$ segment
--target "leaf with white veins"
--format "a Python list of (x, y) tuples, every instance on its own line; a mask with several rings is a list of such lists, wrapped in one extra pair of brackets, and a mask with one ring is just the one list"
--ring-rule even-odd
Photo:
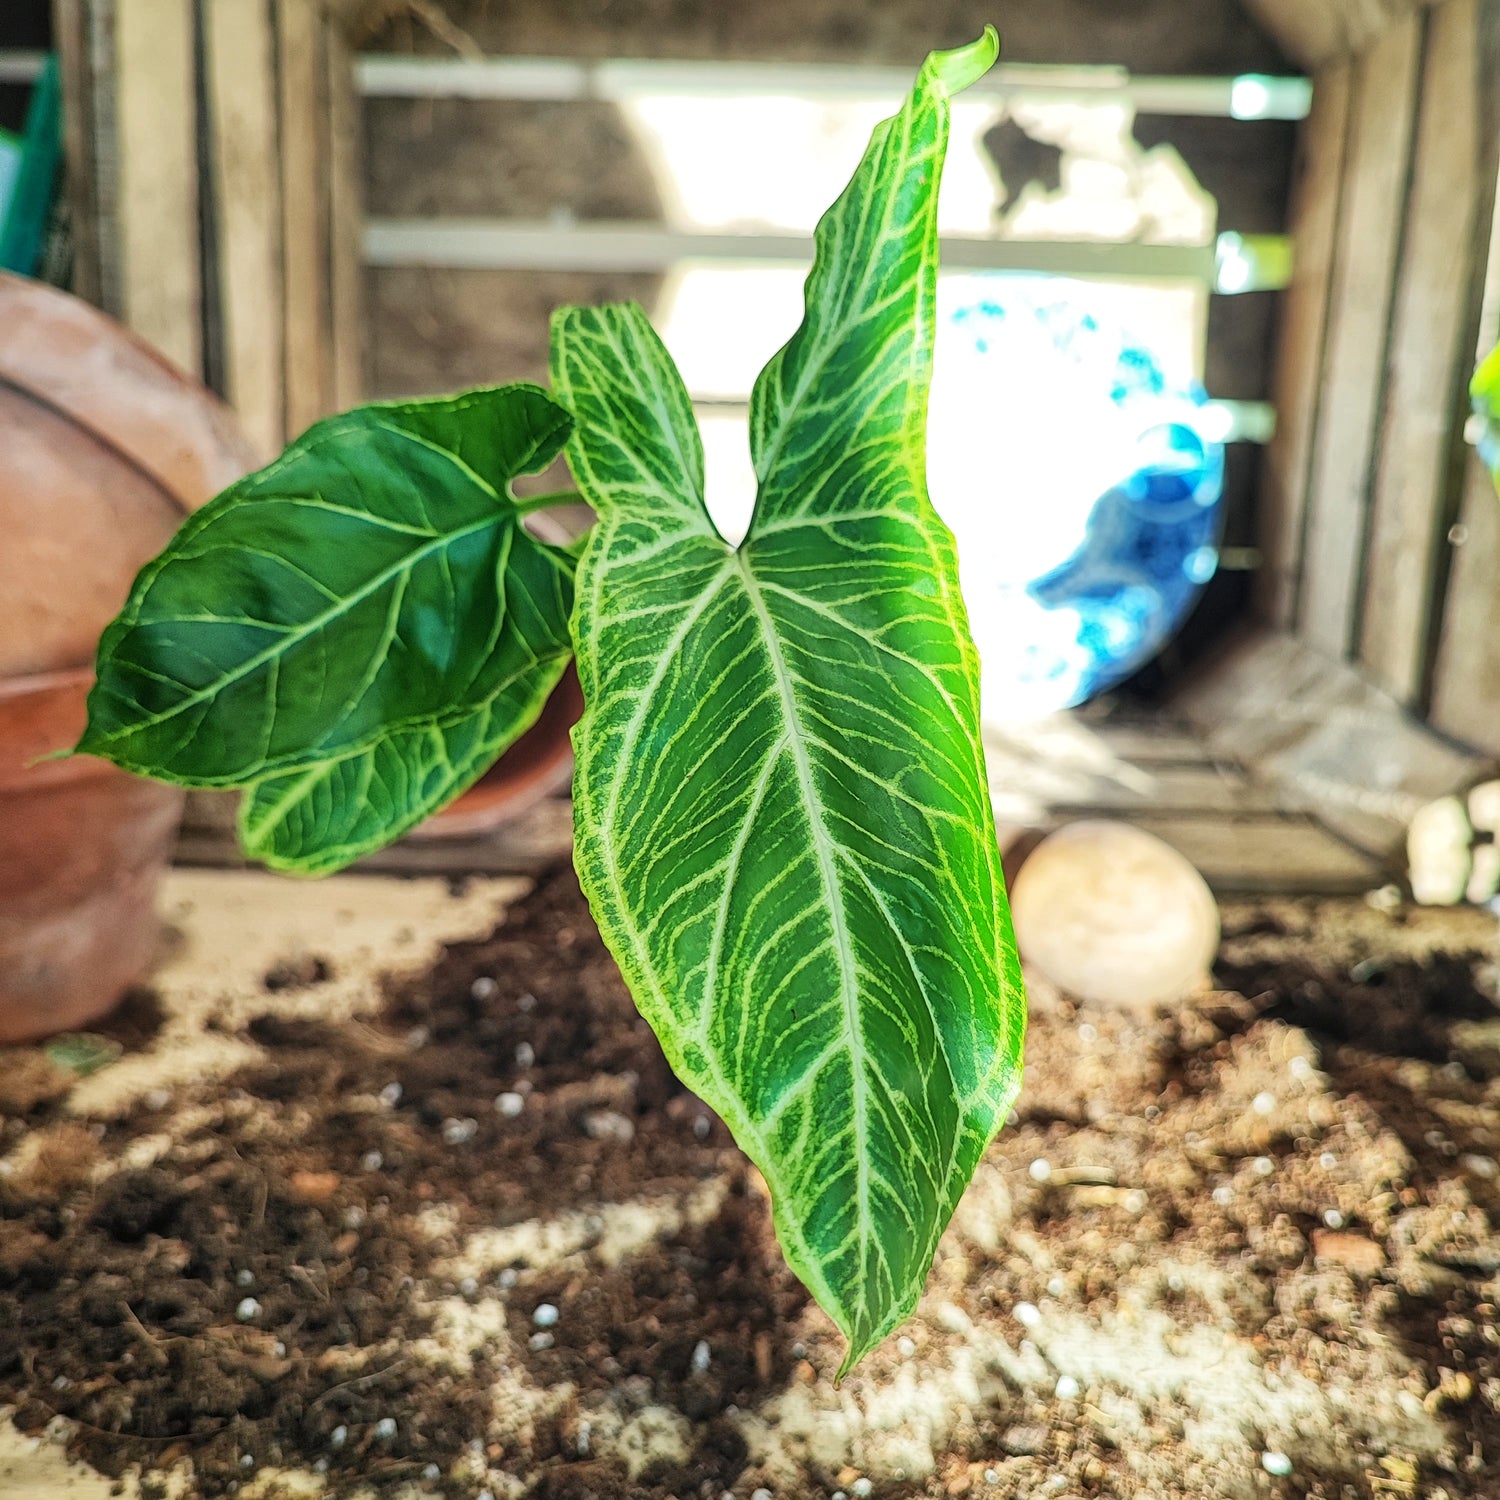
[(554, 319), (553, 385), (578, 422), (567, 452), (576, 480), (600, 516), (580, 563), (573, 625), (587, 712), (575, 735), (576, 864), (599, 925), (678, 1074), (720, 1112), (770, 1184), (778, 1233), (789, 1261), (850, 1340), (846, 1370), (915, 1306), (939, 1236), (1018, 1086), (1024, 1009), (979, 736), (977, 662), (959, 592), (953, 541), (926, 497), (924, 444), (937, 266), (936, 204), (951, 94), (983, 74), (997, 55), (993, 31), (971, 46), (929, 58), (903, 111), (878, 128), (850, 186), (819, 225), (803, 325), (756, 382), (750, 421), (759, 492), (752, 526), (738, 551), (724, 544), (704, 510), (702, 446), (682, 381), (639, 308), (565, 309)]

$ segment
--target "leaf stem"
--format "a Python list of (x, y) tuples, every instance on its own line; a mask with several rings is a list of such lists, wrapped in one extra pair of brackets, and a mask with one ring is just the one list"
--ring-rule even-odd
[(516, 498), (513, 502), (517, 514), (525, 515), (537, 511), (569, 504), (585, 504), (582, 494), (572, 490), (568, 490), (521, 498)]

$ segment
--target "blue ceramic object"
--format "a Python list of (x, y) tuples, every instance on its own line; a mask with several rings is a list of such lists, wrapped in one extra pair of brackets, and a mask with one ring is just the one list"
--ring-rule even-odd
[(966, 594), (983, 663), (986, 715), (993, 718), (1046, 712), (1081, 702), (1117, 683), (1151, 659), (1176, 632), (1217, 566), (1223, 473), (1223, 446), (1210, 438), (1216, 417), (1199, 386), (1169, 381), (1157, 352), (1091, 310), (1088, 284), (1015, 278), (967, 285), (941, 305), (929, 462), (934, 499), (957, 536)]

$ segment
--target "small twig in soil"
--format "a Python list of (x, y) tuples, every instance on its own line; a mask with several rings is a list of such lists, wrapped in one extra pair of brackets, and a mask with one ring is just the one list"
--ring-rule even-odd
[(127, 1301), (122, 1303), (129, 1322), (136, 1335), (147, 1346), (158, 1368), (166, 1368), (170, 1362), (161, 1347), (161, 1341), (146, 1328)]
[(326, 1285), (326, 1274), (324, 1279), (325, 1285), (319, 1285), (317, 1280), (305, 1267), (295, 1265), (288, 1267), (288, 1274), (304, 1284), (321, 1300), (326, 1303), (331, 1302), (331, 1295)]
[(403, 1356), (383, 1369), (344, 1381), (324, 1391), (311, 1402), (309, 1409), (315, 1408), (347, 1389), (356, 1391), (373, 1384), (404, 1367), (408, 1360)]

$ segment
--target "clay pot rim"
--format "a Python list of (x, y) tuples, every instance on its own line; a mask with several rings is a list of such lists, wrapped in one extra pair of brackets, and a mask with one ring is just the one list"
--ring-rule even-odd
[[(14, 314), (17, 338), (0, 337), (0, 378), (25, 398), (46, 407), (84, 431), (146, 477), (186, 517), (266, 458), (238, 427), (231, 407), (149, 342), (101, 310), (58, 287), (0, 269), (0, 306)], [(77, 340), (96, 339), (108, 344), (110, 358), (100, 361), (78, 357)], [(36, 323), (54, 324), (51, 340), (40, 339)], [(167, 404), (162, 411), (152, 411), (153, 398)]]

